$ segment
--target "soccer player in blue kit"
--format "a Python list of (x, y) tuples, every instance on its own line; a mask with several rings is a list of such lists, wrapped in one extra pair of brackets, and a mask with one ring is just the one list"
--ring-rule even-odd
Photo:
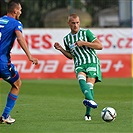
[(31, 61), (34, 65), (38, 64), (38, 59), (37, 59), (33, 57), (28, 49), (26, 42), (22, 34), (22, 24), (19, 20), (19, 18), (21, 14), (21, 10), (22, 8), (20, 2), (16, 0), (12, 0), (8, 2), (7, 7), (7, 14), (0, 18), (0, 78), (4, 79), (6, 81), (10, 84), (11, 84), (11, 89), (7, 97), (7, 102), (2, 114), (2, 115), (0, 118), (0, 123), (4, 123), (11, 124), (15, 122), (15, 119), (11, 118), (10, 113), (12, 110), (17, 100), (21, 85), (21, 80), (17, 71), (14, 66), (11, 62), (10, 56), (10, 52), (13, 46), (15, 40), (16, 38), (18, 42), (21, 47), (27, 56), (30, 62)]

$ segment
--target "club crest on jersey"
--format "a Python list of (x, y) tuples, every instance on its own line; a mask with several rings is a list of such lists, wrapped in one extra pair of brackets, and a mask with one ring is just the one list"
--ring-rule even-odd
[(83, 41), (83, 37), (79, 37), (79, 40), (82, 41)]

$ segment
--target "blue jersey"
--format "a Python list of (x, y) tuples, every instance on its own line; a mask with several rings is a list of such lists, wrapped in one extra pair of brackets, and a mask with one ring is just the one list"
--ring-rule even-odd
[(1, 17), (0, 20), (0, 60), (3, 62), (10, 62), (10, 52), (14, 43), (14, 42), (16, 38), (16, 36), (15, 31), (18, 30), (22, 32), (22, 27), (23, 27), (21, 22), (11, 17), (4, 15), (6, 16)]

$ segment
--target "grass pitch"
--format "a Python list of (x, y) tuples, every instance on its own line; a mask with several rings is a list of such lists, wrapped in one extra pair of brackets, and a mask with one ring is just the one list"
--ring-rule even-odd
[[(49, 80), (23, 80), (23, 82), (19, 97), (15, 106), (12, 112), (11, 111), (11, 116), (16, 119), (15, 123), (11, 125), (3, 124), (0, 125), (0, 133), (132, 133), (132, 125), (133, 127), (132, 118), (133, 114), (132, 109), (132, 79), (103, 79), (102, 83), (97, 83), (94, 88), (95, 94), (95, 100), (98, 104), (98, 109), (92, 109), (91, 113), (92, 117), (92, 121), (84, 121), (85, 108), (82, 103), (82, 101), (84, 98), (83, 94), (82, 94), (76, 79), (67, 80), (55, 79), (51, 79)], [(118, 113), (116, 120), (110, 123), (107, 123), (102, 120), (100, 114), (102, 109), (107, 106), (110, 106), (116, 109), (117, 115)], [(10, 87), (6, 82), (0, 80), (0, 112), (1, 114), (6, 101), (6, 97)]]

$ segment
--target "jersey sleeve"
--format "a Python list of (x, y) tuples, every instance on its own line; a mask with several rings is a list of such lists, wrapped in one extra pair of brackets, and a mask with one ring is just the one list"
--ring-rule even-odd
[(87, 38), (89, 42), (92, 42), (97, 39), (95, 35), (89, 30), (87, 30), (86, 33)]
[(70, 51), (70, 50), (66, 42), (65, 37), (63, 40), (66, 51)]
[(23, 26), (21, 22), (19, 21), (17, 21), (15, 25), (15, 31), (18, 30), (21, 32), (22, 32)]

